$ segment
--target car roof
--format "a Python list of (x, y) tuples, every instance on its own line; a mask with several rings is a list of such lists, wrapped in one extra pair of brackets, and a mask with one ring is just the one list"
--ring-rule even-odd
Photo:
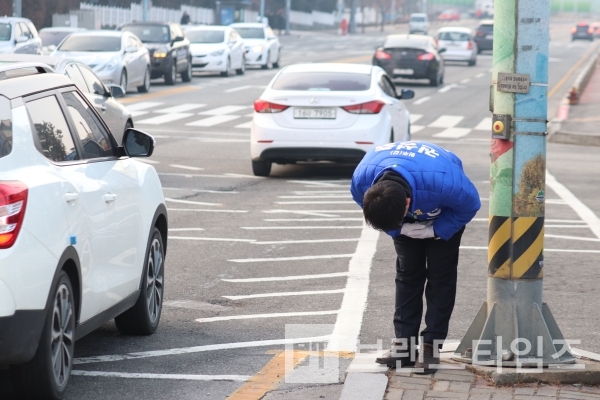
[(265, 28), (265, 25), (261, 23), (235, 23), (228, 26), (235, 27), (250, 27), (261, 28)]
[[(0, 95), (12, 100), (12, 99), (29, 95), (35, 93), (62, 87), (76, 85), (69, 78), (61, 74), (50, 72), (40, 72), (36, 74), (27, 75), (6, 79), (0, 79)], [(0, 72), (8, 68), (14, 69), (14, 66), (0, 66)], [(31, 67), (33, 63), (23, 64), (23, 67)], [(44, 66), (38, 62), (38, 66)], [(47, 74), (53, 74), (49, 78)]]
[(395, 35), (390, 35), (386, 37), (384, 44), (390, 44), (395, 47), (400, 45), (410, 47), (424, 48), (428, 46), (431, 42), (431, 37), (422, 35), (414, 35), (399, 34)]
[(120, 37), (125, 33), (123, 32), (118, 31), (100, 30), (91, 30), (89, 31), (75, 32), (70, 36), (91, 36), (112, 37)]
[(438, 33), (445, 32), (455, 32), (468, 33), (472, 33), (472, 31), (470, 28), (458, 27), (443, 27), (438, 30)]
[(47, 65), (51, 67), (55, 70), (62, 64), (66, 64), (71, 62), (75, 62), (81, 64), (80, 62), (66, 58), (53, 56), (44, 56), (32, 54), (8, 54), (4, 55), (0, 55), (0, 66), (4, 63), (8, 62), (9, 63), (25, 62), (26, 63), (42, 63)]
[(335, 72), (348, 73), (371, 74), (373, 67), (372, 65), (364, 64), (327, 63), (308, 63), (306, 64), (297, 64), (291, 65), (283, 69), (282, 73), (315, 72)]
[(3, 23), (9, 22), (11, 21), (30, 22), (32, 21), (26, 18), (16, 17), (10, 17), (4, 16), (6, 17), (0, 17), (0, 22)]

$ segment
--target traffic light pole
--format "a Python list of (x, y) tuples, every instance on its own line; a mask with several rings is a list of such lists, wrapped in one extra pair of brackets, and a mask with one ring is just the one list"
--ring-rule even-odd
[(542, 301), (543, 281), (543, 250), (545, 203), (545, 178), (550, 0), (495, 0), (493, 44), (493, 82), (490, 95), (490, 110), (493, 111), (490, 182), (488, 269), (487, 298), (458, 347), (454, 358), (468, 363), (511, 367), (535, 367), (574, 362), (574, 358), (548, 306)]

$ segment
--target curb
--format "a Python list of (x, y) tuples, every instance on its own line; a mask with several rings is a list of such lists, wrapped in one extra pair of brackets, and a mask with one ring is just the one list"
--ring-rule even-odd
[(549, 139), (549, 141), (554, 143), (571, 144), (593, 146), (600, 146), (600, 136), (582, 133), (574, 132), (568, 132), (558, 131), (552, 135)]
[(378, 355), (374, 353), (357, 353), (345, 373), (344, 387), (339, 400), (383, 400), (388, 384), (388, 367), (376, 363), (375, 359)]

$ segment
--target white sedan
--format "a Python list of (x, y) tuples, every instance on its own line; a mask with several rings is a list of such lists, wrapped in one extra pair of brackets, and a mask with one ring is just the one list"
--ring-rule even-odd
[(281, 52), (281, 46), (278, 38), (270, 27), (260, 23), (236, 23), (229, 26), (236, 30), (243, 39), (245, 44), (246, 60), (246, 65), (260, 66), (264, 69), (268, 69), (272, 66), (274, 68), (279, 68), (281, 64), (280, 60)]
[(298, 161), (320, 161), (359, 162), (367, 151), (375, 146), (397, 141), (410, 140), (410, 114), (400, 99), (411, 99), (415, 93), (409, 89), (397, 93), (393, 83), (384, 70), (376, 66), (352, 64), (299, 64), (285, 68), (275, 76), (259, 99), (254, 102), (254, 114), (251, 131), (251, 153), (253, 173), (258, 176), (268, 176), (273, 162), (280, 164), (294, 163)]
[(185, 29), (185, 34), (190, 42), (190, 50), (192, 57), (192, 72), (199, 72), (207, 71), (214, 72), (218, 72), (224, 77), (232, 75), (234, 71), (238, 74), (244, 74), (245, 70), (245, 55), (244, 42), (238, 33), (233, 28), (218, 26), (194, 26), (189, 28)]

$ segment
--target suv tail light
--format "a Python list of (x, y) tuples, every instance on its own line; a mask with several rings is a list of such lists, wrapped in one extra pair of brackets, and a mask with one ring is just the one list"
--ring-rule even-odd
[(417, 60), (426, 61), (431, 61), (435, 58), (433, 54), (431, 53), (423, 53), (417, 57)]
[(385, 104), (384, 102), (377, 100), (371, 102), (341, 107), (346, 111), (352, 114), (378, 114), (381, 110)]
[(467, 49), (470, 50), (474, 49), (473, 48), (473, 43), (469, 40), (467, 45)]
[(592, 28), (591, 27), (588, 31), (589, 34), (593, 34), (594, 33), (594, 29)]
[(380, 59), (391, 59), (391, 54), (388, 53), (382, 50), (377, 50), (375, 56), (375, 58)]
[(571, 33), (575, 33), (577, 29), (574, 27), (572, 28), (571, 29)]
[(28, 188), (24, 183), (17, 181), (0, 181), (0, 249), (6, 249), (12, 247), (16, 240), (23, 222), (28, 196)]
[(288, 106), (282, 105), (269, 102), (259, 99), (254, 102), (254, 110), (258, 113), (280, 113), (290, 107)]

